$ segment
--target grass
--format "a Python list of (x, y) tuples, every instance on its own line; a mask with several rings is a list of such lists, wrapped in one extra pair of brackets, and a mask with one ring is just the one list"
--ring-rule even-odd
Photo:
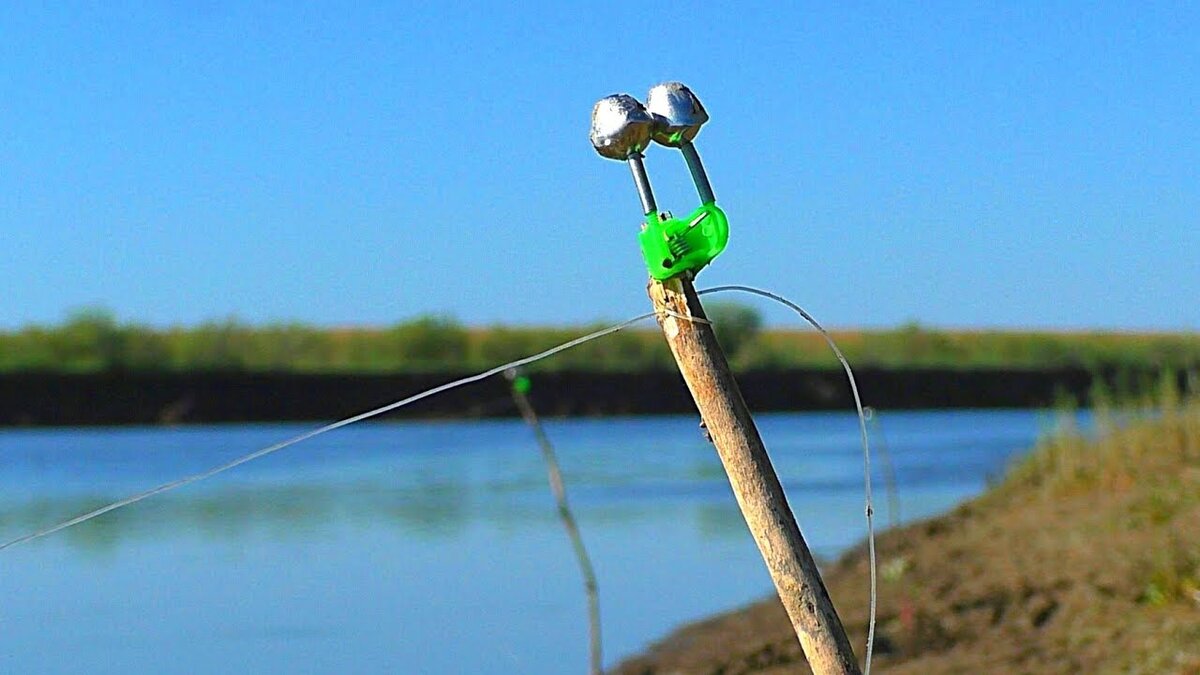
[[(1069, 405), (1059, 408), (1055, 428), (1043, 437), (1032, 451), (1011, 468), (1000, 490), (1036, 488), (1046, 496), (1059, 496), (1065, 493), (1100, 488), (1123, 491), (1136, 481), (1158, 482), (1165, 471), (1200, 459), (1200, 396), (1182, 394), (1175, 374), (1163, 374), (1156, 389), (1137, 397), (1115, 402), (1111, 394), (1099, 386), (1092, 392), (1094, 430), (1086, 433), (1076, 425), (1076, 410)], [(1193, 391), (1200, 391), (1193, 375), (1190, 379)], [(1154, 499), (1167, 499), (1160, 494)]]
[[(996, 492), (996, 498), (1035, 494), (1044, 500), (1063, 500), (1079, 494), (1106, 492), (1116, 495), (1130, 495), (1126, 516), (1111, 523), (1113, 533), (1144, 530), (1162, 531), (1166, 537), (1137, 558), (1136, 575), (1143, 580), (1138, 601), (1155, 606), (1193, 602), (1200, 608), (1200, 522), (1193, 517), (1200, 512), (1200, 494), (1191, 481), (1200, 470), (1200, 396), (1182, 394), (1174, 375), (1163, 375), (1156, 391), (1117, 403), (1106, 391), (1095, 392), (1094, 430), (1086, 433), (1076, 425), (1073, 409), (1060, 410), (1056, 427), (1043, 437), (1031, 453), (1015, 464)], [(1189, 518), (1191, 531), (1173, 526), (1184, 518)]]
[[(880, 581), (876, 668), (882, 673), (931, 675), (968, 672), (1200, 674), (1200, 397), (1182, 395), (1177, 377), (1163, 377), (1155, 391), (1139, 397), (1115, 397), (1104, 391), (1093, 392), (1093, 424), (1082, 429), (1069, 406), (1060, 411), (1058, 424), (988, 492), (945, 515), (884, 533), (879, 540)], [(804, 673), (803, 656), (777, 598), (691, 626), (618, 669), (617, 673)], [(824, 571), (826, 583), (856, 649), (865, 641), (867, 609), (865, 547), (860, 547)]]

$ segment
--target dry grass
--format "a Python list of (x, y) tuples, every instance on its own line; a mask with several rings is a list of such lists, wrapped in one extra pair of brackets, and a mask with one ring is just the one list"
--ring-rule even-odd
[(1171, 375), (1162, 377), (1157, 390), (1138, 399), (1115, 404), (1110, 394), (1102, 389), (1093, 393), (1094, 433), (1084, 433), (1075, 424), (1075, 411), (1067, 407), (1060, 411), (1056, 427), (1040, 441), (1033, 451), (1012, 468), (999, 492), (1034, 488), (1049, 498), (1083, 490), (1104, 489), (1123, 491), (1134, 481), (1157, 480), (1162, 472), (1200, 460), (1200, 395), (1184, 396), (1177, 387), (1178, 379)]
[[(879, 540), (880, 608), (876, 666), (879, 673), (1128, 673), (1200, 675), (1200, 398), (1182, 396), (1166, 383), (1155, 396), (1120, 406), (1101, 400), (1093, 431), (1086, 433), (1066, 422), (1050, 433), (993, 490), (947, 515), (884, 534)], [(778, 600), (770, 599), (752, 607), (685, 628), (644, 655), (625, 663), (618, 673), (806, 673), (803, 657)], [(867, 610), (865, 550), (854, 550), (826, 572), (826, 581), (854, 645), (861, 646), (865, 638)]]

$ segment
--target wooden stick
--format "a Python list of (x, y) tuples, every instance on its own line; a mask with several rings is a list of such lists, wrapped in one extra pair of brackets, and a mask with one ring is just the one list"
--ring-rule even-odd
[(800, 532), (760, 436), (690, 280), (677, 278), (663, 282), (651, 281), (648, 288), (661, 327), (722, 462), (743, 515), (761, 553), (812, 670), (817, 675), (860, 675), (857, 661), (810, 552)]

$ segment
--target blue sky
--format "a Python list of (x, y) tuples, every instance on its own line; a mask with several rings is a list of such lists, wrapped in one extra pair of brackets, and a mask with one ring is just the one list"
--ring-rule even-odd
[[(636, 243), (639, 205), (626, 167), (597, 156), (586, 141), (590, 109), (596, 98), (624, 90), (642, 98), (650, 85), (671, 78), (691, 84), (713, 117), (696, 141), (731, 223), (731, 245), (698, 282), (756, 284), (787, 294), (832, 326), (887, 326), (910, 320), (946, 327), (1200, 329), (1200, 12), (1195, 5), (1036, 3), (761, 4), (571, 3), (198, 3), (3, 4), (0, 17), (0, 328), (60, 320), (72, 308), (103, 304), (123, 319), (163, 325), (234, 316), (253, 322), (296, 320), (331, 325), (388, 323), (423, 313), (446, 313), (469, 323), (576, 323), (643, 312), (645, 275)], [(679, 154), (656, 147), (646, 159), (661, 207), (686, 212), (696, 200)], [(768, 309), (773, 323), (791, 319)]]

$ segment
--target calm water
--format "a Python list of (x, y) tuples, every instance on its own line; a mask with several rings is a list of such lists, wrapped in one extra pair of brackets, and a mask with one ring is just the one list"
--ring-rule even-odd
[[(0, 552), (0, 671), (16, 673), (184, 673), (253, 672), (322, 673), (581, 673), (587, 664), (585, 603), (577, 568), (554, 512), (540, 457), (529, 432), (519, 421), (360, 425), (333, 432), (209, 480), (135, 505), (39, 541)], [(683, 622), (760, 598), (772, 588), (711, 447), (704, 442), (693, 417), (548, 422), (548, 431), (558, 447), (573, 505), (599, 574), (606, 661), (612, 664)], [(132, 492), (202, 469), (312, 428), (294, 425), (242, 425), (163, 429), (0, 431), (0, 537), (7, 540)], [(895, 465), (901, 515), (905, 520), (935, 514), (980, 491), (1013, 455), (1031, 446), (1045, 418), (1031, 411), (898, 412), (881, 416), (883, 437)], [(863, 538), (862, 469), (856, 422), (849, 414), (761, 415), (759, 424), (809, 543), (819, 555), (832, 556)], [(882, 526), (889, 516), (878, 454), (877, 511)]]

